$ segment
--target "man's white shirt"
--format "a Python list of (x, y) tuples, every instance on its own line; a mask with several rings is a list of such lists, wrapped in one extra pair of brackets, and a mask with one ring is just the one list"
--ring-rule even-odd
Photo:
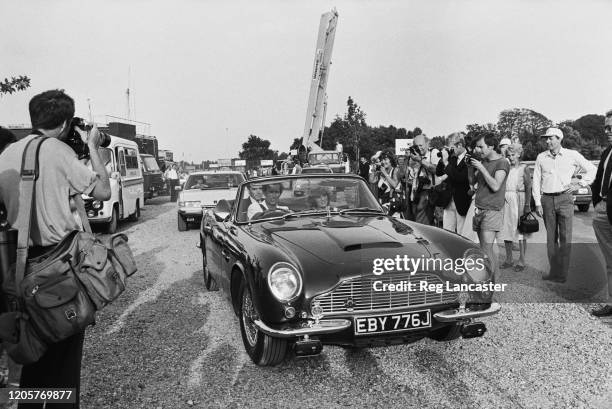
[(580, 170), (585, 172), (579, 182), (580, 185), (585, 186), (589, 184), (594, 180), (597, 170), (595, 166), (578, 152), (570, 149), (561, 148), (558, 154), (553, 156), (549, 150), (542, 152), (537, 156), (534, 169), (532, 190), (534, 199), (536, 206), (541, 206), (541, 193), (556, 193), (565, 191), (570, 187), (573, 176)]

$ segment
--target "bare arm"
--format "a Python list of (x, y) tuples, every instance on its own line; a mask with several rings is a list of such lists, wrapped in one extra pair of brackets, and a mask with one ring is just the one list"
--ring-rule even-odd
[(95, 124), (89, 135), (87, 142), (90, 152), (90, 158), (93, 170), (97, 175), (97, 181), (90, 195), (95, 199), (100, 200), (108, 200), (111, 196), (111, 191), (109, 179), (109, 176), (103, 163), (99, 155), (98, 148), (100, 144), (100, 134)]

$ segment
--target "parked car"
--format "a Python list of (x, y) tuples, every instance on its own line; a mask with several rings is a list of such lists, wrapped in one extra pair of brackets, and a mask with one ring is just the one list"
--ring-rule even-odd
[[(246, 182), (241, 185), (234, 200), (220, 200), (215, 208), (204, 215), (201, 225), (199, 246), (203, 257), (203, 275), (205, 287), (210, 290), (222, 289), (237, 315), (244, 347), (253, 362), (263, 366), (279, 364), (291, 348), (297, 356), (317, 355), (325, 344), (352, 347), (380, 346), (414, 342), (425, 337), (440, 340), (483, 336), (486, 324), (472, 320), (499, 312), (500, 305), (492, 302), (492, 292), (454, 292), (440, 286), (447, 283), (489, 284), (492, 273), (483, 253), (475, 243), (446, 230), (389, 217), (374, 197), (363, 179), (355, 175), (333, 173), (267, 177)], [(377, 270), (380, 260), (413, 259), (425, 257), (443, 260), (486, 260), (467, 274), (460, 274), (459, 269), (423, 268), (410, 271), (406, 268)], [(264, 191), (265, 205), (251, 199), (250, 194)], [(411, 284), (414, 291), (394, 292), (391, 287)], [(423, 282), (438, 286), (441, 291), (432, 291), (419, 287)], [(295, 185), (303, 186), (297, 195)]]
[(228, 171), (222, 172), (206, 171), (204, 172), (195, 172), (189, 175), (186, 180), (184, 186), (179, 193), (178, 198), (177, 222), (179, 231), (184, 231), (188, 229), (190, 224), (200, 223), (202, 219), (203, 209), (209, 209), (214, 208), (220, 199), (230, 199), (235, 197), (238, 187), (245, 179), (244, 175), (240, 172), (236, 171)]

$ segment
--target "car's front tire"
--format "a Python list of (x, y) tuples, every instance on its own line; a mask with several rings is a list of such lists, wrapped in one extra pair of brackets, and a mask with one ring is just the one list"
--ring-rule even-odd
[(178, 232), (179, 231), (186, 231), (187, 229), (187, 224), (186, 222), (180, 214), (177, 217)]
[(239, 310), (240, 328), (244, 346), (247, 353), (255, 364), (262, 366), (273, 366), (278, 364), (284, 360), (287, 353), (288, 340), (272, 337), (259, 331), (253, 322), (257, 315), (253, 304), (250, 290), (244, 281), (242, 280), (240, 290)]

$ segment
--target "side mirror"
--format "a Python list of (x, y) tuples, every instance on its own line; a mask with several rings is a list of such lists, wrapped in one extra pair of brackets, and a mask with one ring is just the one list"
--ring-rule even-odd
[(229, 220), (231, 209), (231, 207), (228, 201), (224, 199), (221, 199), (217, 204), (213, 211), (213, 214), (217, 222), (223, 222)]

